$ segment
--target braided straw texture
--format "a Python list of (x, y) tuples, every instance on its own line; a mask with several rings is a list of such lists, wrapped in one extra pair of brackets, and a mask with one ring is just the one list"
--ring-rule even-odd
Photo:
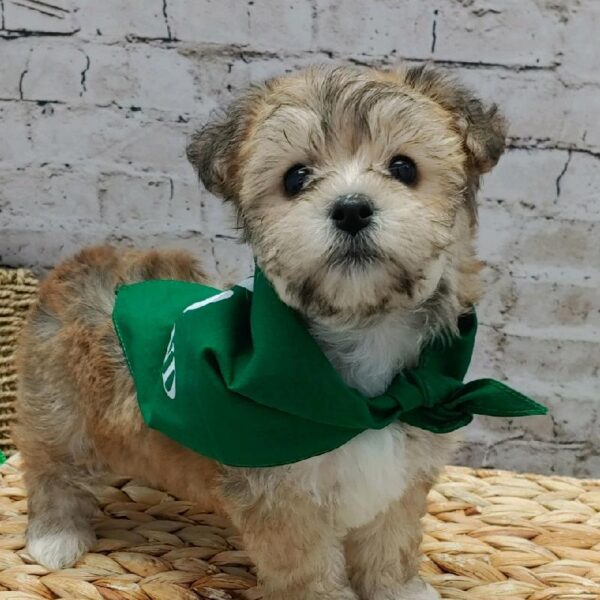
[(14, 452), (14, 447), (10, 432), (11, 425), (14, 420), (14, 403), (16, 392), (16, 374), (14, 364), (14, 353), (17, 336), (29, 308), (36, 298), (37, 281), (31, 272), (21, 269), (8, 269), (0, 268), (0, 450), (7, 454)]
[[(423, 575), (449, 600), (596, 600), (600, 598), (600, 481), (593, 481), (448, 467), (430, 496), (429, 512), (425, 519)], [(255, 570), (235, 529), (223, 518), (199, 512), (193, 504), (125, 478), (116, 479), (96, 491), (103, 513), (97, 524), (98, 541), (94, 549), (73, 568), (51, 573), (32, 562), (24, 549), (27, 517), (26, 495), (19, 468), (18, 454), (0, 468), (0, 600), (84, 599), (131, 600), (260, 599)]]

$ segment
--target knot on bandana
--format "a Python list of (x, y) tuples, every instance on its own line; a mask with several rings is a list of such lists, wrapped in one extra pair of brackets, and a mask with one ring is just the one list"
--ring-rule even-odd
[(477, 323), (474, 311), (459, 318), (459, 335), (448, 341), (436, 340), (423, 350), (417, 366), (396, 376), (383, 394), (371, 398), (346, 385), (315, 342), (299, 314), (283, 303), (258, 268), (253, 281), (224, 292), (196, 283), (156, 280), (119, 287), (112, 319), (134, 380), (140, 408), (146, 424), (198, 453), (231, 466), (262, 467), (292, 463), (333, 450), (367, 429), (381, 429), (397, 421), (437, 433), (446, 433), (467, 425), (475, 414), (512, 417), (547, 413), (545, 408), (496, 380), (484, 379), (463, 383), (473, 350)]
[(442, 393), (436, 398), (429, 397), (422, 406), (411, 411), (404, 413), (401, 420), (411, 425), (439, 433), (447, 433), (460, 428), (470, 423), (475, 415), (514, 417), (541, 415), (548, 413), (544, 407), (502, 383), (492, 379), (482, 379), (469, 382), (465, 384), (451, 379), (435, 382), (439, 392), (442, 387), (447, 387), (448, 395)]

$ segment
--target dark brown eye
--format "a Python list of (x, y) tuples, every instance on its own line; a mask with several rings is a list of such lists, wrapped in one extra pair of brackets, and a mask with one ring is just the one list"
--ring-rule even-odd
[(283, 180), (284, 188), (286, 193), (290, 198), (300, 193), (305, 186), (311, 172), (309, 168), (301, 164), (296, 164), (289, 169), (285, 174)]
[(388, 168), (391, 175), (397, 180), (407, 185), (412, 185), (416, 182), (417, 176), (417, 169), (416, 165), (412, 159), (403, 155), (397, 155), (391, 160)]

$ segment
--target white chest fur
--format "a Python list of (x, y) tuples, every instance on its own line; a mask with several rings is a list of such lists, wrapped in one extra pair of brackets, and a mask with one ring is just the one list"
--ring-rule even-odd
[(331, 506), (338, 526), (345, 530), (358, 527), (369, 522), (380, 512), (386, 509), (391, 502), (403, 495), (411, 476), (407, 473), (406, 446), (407, 441), (405, 433), (401, 427), (394, 425), (379, 431), (371, 430), (364, 432), (343, 446), (325, 455), (303, 461), (292, 468), (294, 479), (320, 502)]
[[(420, 473), (436, 469), (445, 459), (443, 448), (449, 445), (430, 433), (397, 424), (378, 431), (372, 430), (365, 431), (343, 446), (327, 454), (297, 463), (287, 472), (291, 479), (319, 502), (331, 505), (339, 527), (345, 529), (358, 527), (369, 522), (392, 502), (402, 496), (414, 478)], [(422, 341), (417, 325), (395, 317), (390, 317), (376, 326), (358, 331), (332, 332), (316, 327), (312, 329), (313, 334), (346, 383), (371, 396), (382, 393), (399, 370), (416, 363)]]

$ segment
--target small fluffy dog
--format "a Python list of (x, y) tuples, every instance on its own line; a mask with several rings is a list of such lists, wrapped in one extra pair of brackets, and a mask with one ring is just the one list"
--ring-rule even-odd
[[(458, 317), (478, 300), (480, 263), (475, 257), (476, 197), (480, 176), (496, 165), (505, 145), (505, 122), (494, 106), (487, 107), (451, 78), (428, 68), (385, 70), (316, 67), (256, 86), (232, 104), (222, 119), (207, 125), (192, 137), (187, 154), (207, 189), (233, 203), (258, 264), (282, 300), (299, 311), (322, 349), (347, 383), (367, 395), (381, 394), (399, 371), (415, 364), (422, 347), (436, 336), (454, 334)], [(418, 576), (421, 523), (427, 493), (452, 448), (452, 438), (397, 423), (380, 431), (368, 430), (332, 452), (287, 466), (258, 469), (228, 468), (182, 447), (144, 424), (137, 405), (135, 389), (110, 319), (116, 285), (157, 277), (208, 282), (192, 258), (181, 252), (123, 252), (103, 247), (88, 249), (55, 269), (43, 284), (20, 341), (19, 366), (18, 438), (29, 492), (28, 550), (34, 559), (54, 570), (74, 563), (95, 541), (91, 520), (97, 507), (89, 486), (107, 470), (135, 476), (231, 517), (258, 567), (267, 600), (433, 600), (440, 596)]]

